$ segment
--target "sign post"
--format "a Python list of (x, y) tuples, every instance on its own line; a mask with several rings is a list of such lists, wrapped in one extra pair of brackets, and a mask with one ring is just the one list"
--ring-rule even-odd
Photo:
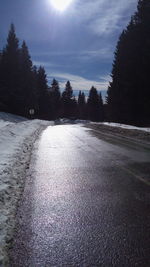
[(30, 119), (34, 119), (33, 118), (35, 112), (34, 109), (29, 109)]

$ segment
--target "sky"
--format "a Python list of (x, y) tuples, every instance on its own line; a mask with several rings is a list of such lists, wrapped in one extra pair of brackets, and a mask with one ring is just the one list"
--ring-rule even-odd
[(58, 79), (61, 89), (63, 89), (67, 80), (70, 80), (72, 86), (74, 91), (83, 90), (88, 93), (91, 87), (94, 86), (105, 94), (109, 84), (115, 48), (120, 34), (127, 25), (135, 11), (137, 6), (137, 0), (72, 0), (67, 9), (61, 12), (54, 8), (51, 3), (52, 0), (0, 0), (0, 50), (5, 46), (9, 28), (12, 21), (15, 25), (17, 37), (20, 39), (20, 45), (24, 39), (28, 46), (33, 63), (38, 66), (43, 65), (46, 71), (49, 83), (51, 83), (53, 78)]

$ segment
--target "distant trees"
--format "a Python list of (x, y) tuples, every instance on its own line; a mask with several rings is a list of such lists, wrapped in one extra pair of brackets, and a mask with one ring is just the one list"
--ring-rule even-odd
[(89, 95), (87, 103), (87, 107), (88, 119), (89, 119), (93, 121), (103, 121), (104, 119), (104, 118), (103, 101), (101, 95), (102, 94), (98, 95), (97, 89), (94, 87), (92, 87), (89, 93)]
[(99, 96), (99, 121), (102, 121), (100, 122), (104, 121), (105, 117), (104, 105), (102, 95), (100, 91)]
[(84, 92), (79, 91), (78, 100), (78, 115), (79, 119), (86, 119), (87, 118), (86, 109), (87, 111), (86, 106), (86, 101)]
[(63, 112), (62, 116), (68, 118), (68, 117), (70, 118), (76, 116), (77, 110), (77, 103), (75, 97), (73, 96), (73, 92), (72, 87), (70, 83), (70, 81), (67, 81), (65, 88), (65, 89), (62, 94), (62, 108)]
[(53, 80), (50, 88), (49, 94), (50, 98), (51, 114), (51, 119), (58, 119), (60, 117), (61, 113), (61, 95), (58, 80), (57, 82), (54, 78)]
[(88, 119), (96, 121), (103, 121), (103, 102), (100, 94), (99, 96), (96, 88), (92, 87), (90, 91), (88, 101), (86, 99), (84, 92), (80, 91), (77, 99), (73, 94), (73, 90), (70, 81), (67, 81), (64, 91), (61, 93), (58, 81), (54, 78), (49, 88), (46, 73), (44, 67), (40, 66), (39, 68), (33, 65), (26, 42), (24, 40), (20, 48), (19, 41), (16, 35), (14, 26), (12, 23), (8, 35), (6, 47), (0, 53), (0, 111), (4, 111), (13, 113), (27, 117), (31, 117), (29, 112), (34, 109), (34, 117), (42, 119), (53, 120), (57, 119), (61, 117), (72, 118)]
[(37, 71), (37, 87), (38, 105), (38, 117), (42, 119), (49, 119), (49, 113), (48, 90), (47, 76), (45, 72), (45, 70), (41, 65)]
[(146, 125), (150, 125), (150, 96), (149, 77), (150, 47), (150, 2), (146, 0), (139, 0), (138, 4), (137, 11), (132, 17), (130, 22), (126, 29), (121, 34), (116, 48), (112, 71), (112, 81), (108, 89), (108, 93), (107, 100), (109, 112), (110, 119), (113, 121), (120, 122), (128, 124), (134, 124), (143, 126)]

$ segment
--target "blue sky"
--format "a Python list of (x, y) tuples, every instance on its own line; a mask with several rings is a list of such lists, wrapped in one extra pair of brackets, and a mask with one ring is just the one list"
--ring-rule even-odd
[(55, 77), (59, 82), (62, 89), (67, 80), (70, 80), (74, 90), (89, 90), (93, 84), (99, 90), (107, 90), (113, 60), (113, 56), (118, 38), (122, 30), (128, 23), (132, 14), (136, 11), (137, 0), (73, 0), (69, 7), (63, 12), (58, 11), (52, 7), (51, 0), (0, 0), (0, 50), (5, 45), (9, 27), (11, 22), (15, 23), (16, 33), (22, 43), (23, 38), (27, 43), (34, 64), (44, 66), (46, 70), (49, 82)]

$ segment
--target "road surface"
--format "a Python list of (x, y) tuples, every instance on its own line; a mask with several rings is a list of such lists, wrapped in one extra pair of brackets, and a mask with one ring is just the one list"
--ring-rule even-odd
[(150, 232), (150, 198), (149, 181), (150, 151), (136, 147), (136, 145), (126, 144), (122, 145), (116, 141), (109, 141), (95, 135), (93, 131), (79, 125), (59, 125), (52, 127), (48, 127), (43, 133), (40, 139), (36, 143), (33, 152), (30, 166), (23, 196), (18, 213), (18, 222), (14, 245), (11, 252), (11, 266), (22, 267), (28, 266), (33, 267), (44, 267), (49, 266), (62, 267), (91, 267), (102, 266), (129, 267), (131, 266), (146, 267), (150, 266), (149, 234)]

